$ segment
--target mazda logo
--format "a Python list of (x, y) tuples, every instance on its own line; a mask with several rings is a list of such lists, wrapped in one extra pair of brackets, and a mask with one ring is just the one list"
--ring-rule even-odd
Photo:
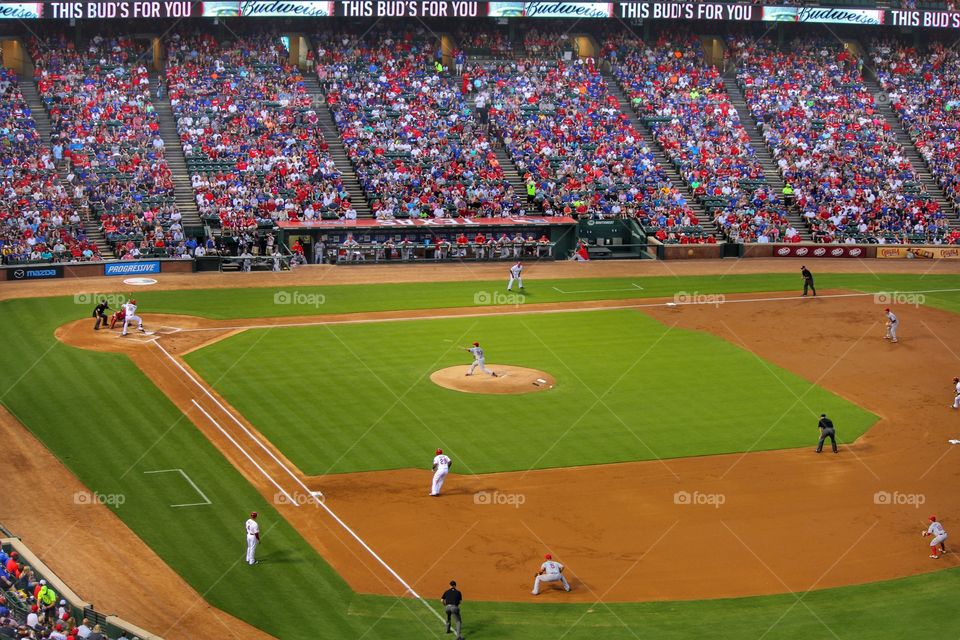
[(18, 269), (14, 271), (13, 272), (13, 277), (16, 279), (21, 279), (25, 277), (25, 271), (22, 269)]

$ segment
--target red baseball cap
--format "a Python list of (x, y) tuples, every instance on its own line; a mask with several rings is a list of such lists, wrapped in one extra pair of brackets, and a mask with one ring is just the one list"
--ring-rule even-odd
[(479, 342), (475, 342), (474, 341), (473, 346), (479, 346)]
[(929, 518), (930, 521), (934, 521), (934, 523), (937, 519), (938, 518), (934, 515), (931, 515)]
[(552, 559), (552, 554), (549, 554), (549, 553), (545, 555), (545, 559), (550, 560)]
[(256, 518), (258, 515), (258, 513), (256, 512), (251, 512), (250, 515), (251, 518)]
[(443, 450), (441, 448), (437, 448), (436, 450), (436, 454), (439, 455), (443, 453)]
[(885, 308), (884, 310), (885, 312), (889, 312), (890, 310), (890, 308)]

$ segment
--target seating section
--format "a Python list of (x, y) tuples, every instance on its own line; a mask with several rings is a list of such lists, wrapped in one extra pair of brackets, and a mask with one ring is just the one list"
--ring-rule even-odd
[(435, 71), (435, 43), (408, 33), (370, 32), (344, 46), (341, 33), (316, 35), (318, 69), (328, 80), (327, 99), (348, 154), (376, 216), (381, 219), (468, 216), (524, 216), (522, 204), (505, 177), (485, 129), (467, 104), (456, 77)]
[[(491, 120), (503, 137), (505, 146), (527, 184), (536, 206), (547, 215), (635, 216), (646, 227), (697, 227), (699, 223), (683, 196), (671, 183), (638, 132), (620, 110), (618, 100), (608, 92), (605, 80), (592, 62), (577, 60), (570, 64), (561, 61), (530, 64), (489, 65), (468, 71), (472, 77), (482, 78), (491, 89)], [(710, 241), (711, 236), (692, 236), (687, 241)]]
[(913, 171), (886, 119), (877, 110), (872, 93), (864, 86), (856, 59), (833, 39), (815, 40), (807, 39), (790, 42), (780, 50), (767, 41), (732, 41), (733, 56), (740, 61), (737, 79), (786, 180), (795, 188), (798, 206), (809, 223), (816, 242), (941, 242), (950, 225), (938, 205), (928, 194)]
[(227, 42), (208, 34), (190, 35), (174, 34), (168, 38), (166, 78), (171, 102), (200, 215), (207, 222), (235, 236), (259, 228), (271, 228), (279, 220), (338, 219), (356, 217), (322, 131), (319, 118), (299, 70), (287, 62), (288, 52), (277, 35), (264, 34)]
[(62, 155), (69, 168), (71, 184), (82, 187), (92, 214), (99, 219), (106, 238), (116, 244), (118, 257), (126, 258), (181, 255), (185, 246), (180, 214), (175, 203), (173, 182), (165, 158), (156, 112), (151, 102), (149, 75), (144, 63), (144, 48), (128, 38), (98, 36), (78, 48), (64, 36), (30, 40), (29, 47), (34, 62), (37, 87), (51, 118), (53, 146), (63, 148)]
[[(939, 42), (931, 43), (926, 53), (921, 54), (911, 47), (894, 42), (875, 42), (871, 52), (879, 82), (891, 101), (891, 105), (916, 143), (917, 149), (926, 162), (931, 172), (956, 207), (960, 207), (960, 56), (954, 47), (948, 47)], [(960, 230), (953, 230), (943, 241), (952, 244), (960, 244)]]
[(33, 262), (76, 262), (98, 260), (100, 256), (97, 247), (86, 239), (79, 214), (72, 205), (70, 189), (59, 180), (55, 164), (54, 152), (38, 133), (31, 111), (21, 91), (18, 77), (14, 72), (5, 68), (0, 56), (0, 130), (4, 134), (0, 140), (0, 192), (0, 253), (4, 264), (17, 264)]
[(663, 35), (655, 42), (645, 43), (640, 39), (624, 35), (608, 39), (603, 46), (603, 54), (637, 114), (650, 127), (655, 139), (729, 240), (747, 242), (771, 242), (800, 239), (799, 234), (788, 223), (786, 209), (779, 195), (769, 186), (735, 108), (731, 105), (718, 70), (705, 62), (699, 38), (689, 33), (676, 32)]

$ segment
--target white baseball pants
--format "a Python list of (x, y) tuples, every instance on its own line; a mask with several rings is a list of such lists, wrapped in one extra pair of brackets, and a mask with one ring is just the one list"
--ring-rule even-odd
[(255, 563), (255, 550), (258, 544), (258, 541), (256, 536), (252, 534), (247, 534), (247, 541), (246, 562), (251, 565)]
[(493, 376), (493, 373), (485, 367), (485, 359), (478, 359), (473, 362), (468, 371), (467, 375), (472, 375), (478, 366), (482, 372)]
[(448, 468), (443, 468), (437, 470), (434, 474), (432, 484), (431, 495), (439, 495), (448, 472)]
[(524, 287), (523, 283), (522, 276), (517, 276), (515, 279), (512, 274), (508, 282), (507, 291), (511, 290), (515, 280), (518, 284), (521, 289)]
[(142, 329), (143, 323), (140, 317), (136, 315), (126, 316), (124, 320), (122, 334), (126, 336), (127, 332), (128, 324), (134, 321), (138, 322), (138, 329)]
[(539, 595), (540, 583), (560, 581), (566, 591), (570, 591), (570, 586), (561, 572), (557, 574), (545, 574), (536, 576), (533, 588), (532, 595)]

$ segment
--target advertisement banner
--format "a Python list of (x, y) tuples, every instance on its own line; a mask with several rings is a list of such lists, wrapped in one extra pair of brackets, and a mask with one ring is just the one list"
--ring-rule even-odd
[(43, 8), (41, 2), (10, 2), (0, 4), (0, 20), (5, 19), (16, 19), (23, 20), (38, 19), (41, 17)]
[(892, 246), (879, 246), (877, 249), (877, 258), (890, 259), (960, 259), (960, 246), (932, 247)]
[(64, 278), (63, 267), (58, 265), (45, 265), (43, 266), (28, 266), (6, 269), (8, 280), (18, 280), (16, 281), (58, 278)]
[(489, 2), (488, 17), (525, 17), (548, 18), (609, 18), (613, 16), (613, 3), (597, 2), (580, 2), (547, 1), (543, 2)]
[(348, 230), (355, 229), (420, 227), (447, 227), (532, 226), (544, 226), (573, 225), (577, 223), (573, 217), (550, 217), (488, 218), (451, 218), (429, 219), (402, 219), (390, 220), (360, 219), (349, 222), (333, 220), (299, 221), (280, 221), (276, 224), (281, 228), (289, 230), (323, 228)]
[(161, 270), (160, 261), (142, 261), (120, 262), (108, 263), (104, 265), (104, 276), (124, 276), (146, 274), (160, 273)]
[(618, 8), (618, 16), (623, 19), (660, 19), (726, 21), (750, 21), (763, 19), (764, 15), (759, 6), (724, 3), (698, 2), (621, 2)]
[(866, 25), (878, 26), (884, 24), (884, 11), (875, 9), (853, 9), (818, 7), (785, 7), (763, 6), (763, 20), (774, 22), (791, 22), (804, 23)]
[(369, 17), (373, 18), (394, 17), (407, 17), (411, 18), (424, 17), (429, 18), (436, 17), (440, 18), (447, 17), (463, 18), (468, 17), (487, 17), (487, 2), (428, 0), (338, 0), (335, 4), (335, 15), (346, 17)]
[(124, 1), (102, 2), (52, 2), (44, 3), (45, 8), (43, 17), (53, 19), (153, 19), (193, 17), (202, 15), (202, 3), (183, 0), (179, 1)]
[(334, 1), (326, 1), (291, 0), (287, 1), (277, 0), (236, 0), (232, 1), (209, 1), (203, 2), (203, 16), (208, 17), (328, 17), (334, 15)]
[(861, 258), (865, 256), (865, 250), (861, 247), (853, 245), (845, 245), (841, 246), (831, 245), (809, 246), (811, 245), (783, 245), (774, 247), (773, 257), (821, 258)]

